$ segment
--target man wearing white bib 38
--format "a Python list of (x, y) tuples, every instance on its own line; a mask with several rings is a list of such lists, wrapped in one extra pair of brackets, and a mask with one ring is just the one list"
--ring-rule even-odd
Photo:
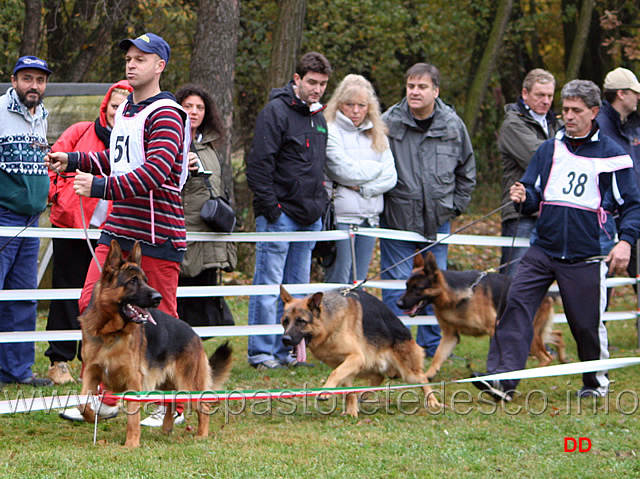
[[(565, 128), (538, 148), (521, 181), (511, 186), (510, 195), (517, 209), (527, 215), (539, 209), (540, 214), (531, 238), (531, 247), (523, 257), (507, 297), (507, 303), (491, 341), (486, 370), (491, 374), (519, 370), (525, 367), (533, 335), (533, 318), (551, 283), (557, 280), (569, 326), (578, 346), (578, 354), (581, 361), (609, 359), (607, 333), (602, 317), (606, 301), (605, 277), (609, 268), (613, 272), (626, 268), (631, 248), (640, 234), (640, 198), (632, 160), (616, 142), (601, 134), (595, 118), (601, 104), (599, 88), (591, 81), (573, 80), (562, 88), (562, 108)], [(496, 400), (512, 400), (518, 380), (487, 380), (479, 376), (473, 384)], [(607, 371), (583, 374), (583, 387), (578, 393), (579, 397), (604, 396), (608, 391), (609, 381)], [(615, 213), (620, 215), (618, 242), (614, 247), (615, 229), (613, 217)]]

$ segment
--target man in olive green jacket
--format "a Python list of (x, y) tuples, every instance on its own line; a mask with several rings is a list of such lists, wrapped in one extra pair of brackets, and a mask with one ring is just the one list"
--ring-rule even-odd
[[(499, 133), (498, 148), (501, 155), (503, 166), (502, 191), (502, 205), (508, 205), (502, 211), (502, 237), (529, 237), (535, 225), (536, 215), (519, 217), (509, 197), (509, 188), (522, 178), (533, 155), (542, 142), (555, 135), (562, 125), (551, 110), (555, 87), (555, 79), (550, 72), (540, 69), (534, 69), (527, 74), (523, 82), (521, 99), (505, 106), (505, 117)], [(525, 253), (527, 248), (515, 248), (503, 247), (501, 265), (505, 265), (500, 272), (511, 276), (516, 273), (519, 258)]]

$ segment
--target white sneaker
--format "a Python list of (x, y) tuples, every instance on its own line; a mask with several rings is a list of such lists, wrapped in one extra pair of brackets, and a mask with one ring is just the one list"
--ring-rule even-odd
[[(109, 406), (100, 402), (98, 410), (98, 419), (109, 419), (117, 416), (119, 410), (119, 406)], [(78, 407), (73, 407), (65, 410), (59, 413), (59, 416), (64, 419), (72, 421), (85, 421)], [(99, 398), (93, 397), (90, 404), (86, 405), (94, 410), (99, 402)]]
[[(143, 426), (152, 427), (162, 427), (166, 411), (166, 406), (157, 406), (155, 412), (139, 423)], [(174, 425), (178, 425), (183, 423), (185, 419), (183, 414), (176, 411), (173, 414), (174, 421)]]

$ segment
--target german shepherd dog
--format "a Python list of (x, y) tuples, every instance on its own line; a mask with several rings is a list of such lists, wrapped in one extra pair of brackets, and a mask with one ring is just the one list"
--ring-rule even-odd
[[(436, 375), (459, 341), (461, 334), (473, 336), (494, 335), (496, 322), (504, 310), (507, 293), (512, 281), (508, 276), (496, 273), (489, 273), (480, 279), (480, 271), (460, 271), (440, 270), (432, 253), (428, 251), (424, 261), (422, 255), (415, 255), (413, 272), (406, 284), (406, 290), (396, 304), (411, 317), (428, 304), (432, 304), (442, 335), (430, 367), (426, 374), (431, 379)], [(534, 321), (534, 337), (531, 348), (531, 354), (537, 358), (540, 366), (547, 366), (553, 360), (545, 346), (545, 341), (554, 344), (557, 348), (559, 360), (566, 363), (565, 344), (560, 330), (552, 330), (553, 320), (553, 299), (547, 295), (537, 312)]]
[[(323, 386), (327, 388), (351, 387), (354, 377), (368, 379), (372, 386), (379, 386), (385, 377), (394, 378), (400, 377), (408, 383), (423, 384), (429, 382), (423, 370), (424, 351), (412, 338), (409, 330), (387, 306), (375, 297), (361, 290), (355, 290), (345, 294), (339, 290), (315, 293), (304, 298), (293, 298), (281, 284), (280, 295), (284, 303), (284, 311), (281, 322), (285, 330), (281, 339), (286, 347), (296, 347), (304, 340), (315, 357), (334, 369)], [(358, 410), (356, 394), (348, 394), (346, 414), (357, 418)], [(430, 408), (440, 405), (429, 386), (422, 386)]]
[[(82, 331), (82, 356), (84, 363), (82, 394), (95, 393), (101, 382), (108, 391), (118, 392), (152, 390), (209, 391), (219, 389), (229, 376), (231, 368), (231, 349), (227, 343), (221, 345), (208, 360), (201, 339), (188, 324), (157, 309), (162, 297), (158, 292), (147, 284), (145, 275), (140, 267), (141, 251), (139, 244), (135, 244), (125, 261), (118, 243), (113, 240), (100, 277), (94, 287), (91, 304), (79, 318)], [(125, 446), (137, 448), (140, 444), (140, 410), (136, 402), (129, 402)], [(209, 429), (208, 404), (199, 404), (197, 437), (207, 437)], [(173, 427), (173, 413), (176, 407), (174, 402), (166, 411), (162, 428), (165, 433), (170, 433)], [(85, 421), (94, 422), (94, 412), (89, 406), (81, 409)]]

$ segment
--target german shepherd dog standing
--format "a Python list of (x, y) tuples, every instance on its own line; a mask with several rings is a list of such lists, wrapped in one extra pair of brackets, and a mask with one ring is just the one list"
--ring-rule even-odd
[[(208, 360), (201, 339), (188, 324), (156, 309), (163, 297), (147, 284), (145, 275), (140, 267), (141, 251), (139, 244), (135, 244), (125, 261), (118, 243), (113, 240), (99, 280), (95, 285), (90, 306), (79, 318), (82, 330), (82, 356), (84, 363), (82, 394), (96, 393), (99, 383), (111, 392), (166, 390), (195, 391), (208, 391), (220, 389), (229, 376), (231, 368), (231, 349), (227, 342), (219, 347)], [(137, 448), (140, 444), (140, 412), (138, 403), (127, 402), (128, 413), (125, 446)], [(208, 404), (201, 403), (197, 409), (198, 421), (197, 437), (207, 437), (209, 428)], [(170, 433), (173, 427), (174, 402), (167, 409), (162, 428), (165, 433)], [(94, 412), (89, 406), (81, 409), (85, 421), (94, 422)]]
[[(459, 341), (461, 334), (473, 336), (494, 335), (496, 322), (504, 310), (508, 291), (511, 281), (508, 276), (496, 273), (489, 273), (482, 277), (480, 271), (460, 271), (440, 270), (432, 253), (428, 251), (425, 259), (420, 255), (414, 256), (414, 270), (406, 285), (406, 290), (396, 304), (409, 315), (413, 316), (428, 304), (432, 304), (442, 335), (431, 364), (426, 374), (431, 379), (437, 374), (442, 364), (449, 356)], [(531, 348), (531, 354), (537, 358), (540, 366), (547, 366), (553, 359), (545, 347), (545, 341), (556, 346), (560, 362), (567, 362), (565, 354), (565, 344), (560, 330), (552, 330), (553, 320), (553, 298), (547, 296), (536, 313), (534, 321), (534, 337)]]
[[(345, 294), (339, 290), (315, 293), (304, 298), (294, 298), (280, 285), (280, 295), (284, 303), (284, 311), (281, 322), (285, 330), (282, 339), (286, 347), (296, 347), (303, 339), (315, 357), (334, 369), (323, 386), (327, 388), (350, 387), (355, 377), (368, 379), (373, 387), (380, 385), (385, 377), (394, 378), (400, 377), (408, 383), (423, 384), (429, 382), (423, 370), (424, 351), (412, 338), (409, 330), (387, 306), (375, 297), (361, 290), (355, 290)], [(348, 394), (346, 414), (357, 418), (358, 410), (356, 394)], [(429, 407), (436, 407), (440, 405), (429, 386), (422, 386)]]

